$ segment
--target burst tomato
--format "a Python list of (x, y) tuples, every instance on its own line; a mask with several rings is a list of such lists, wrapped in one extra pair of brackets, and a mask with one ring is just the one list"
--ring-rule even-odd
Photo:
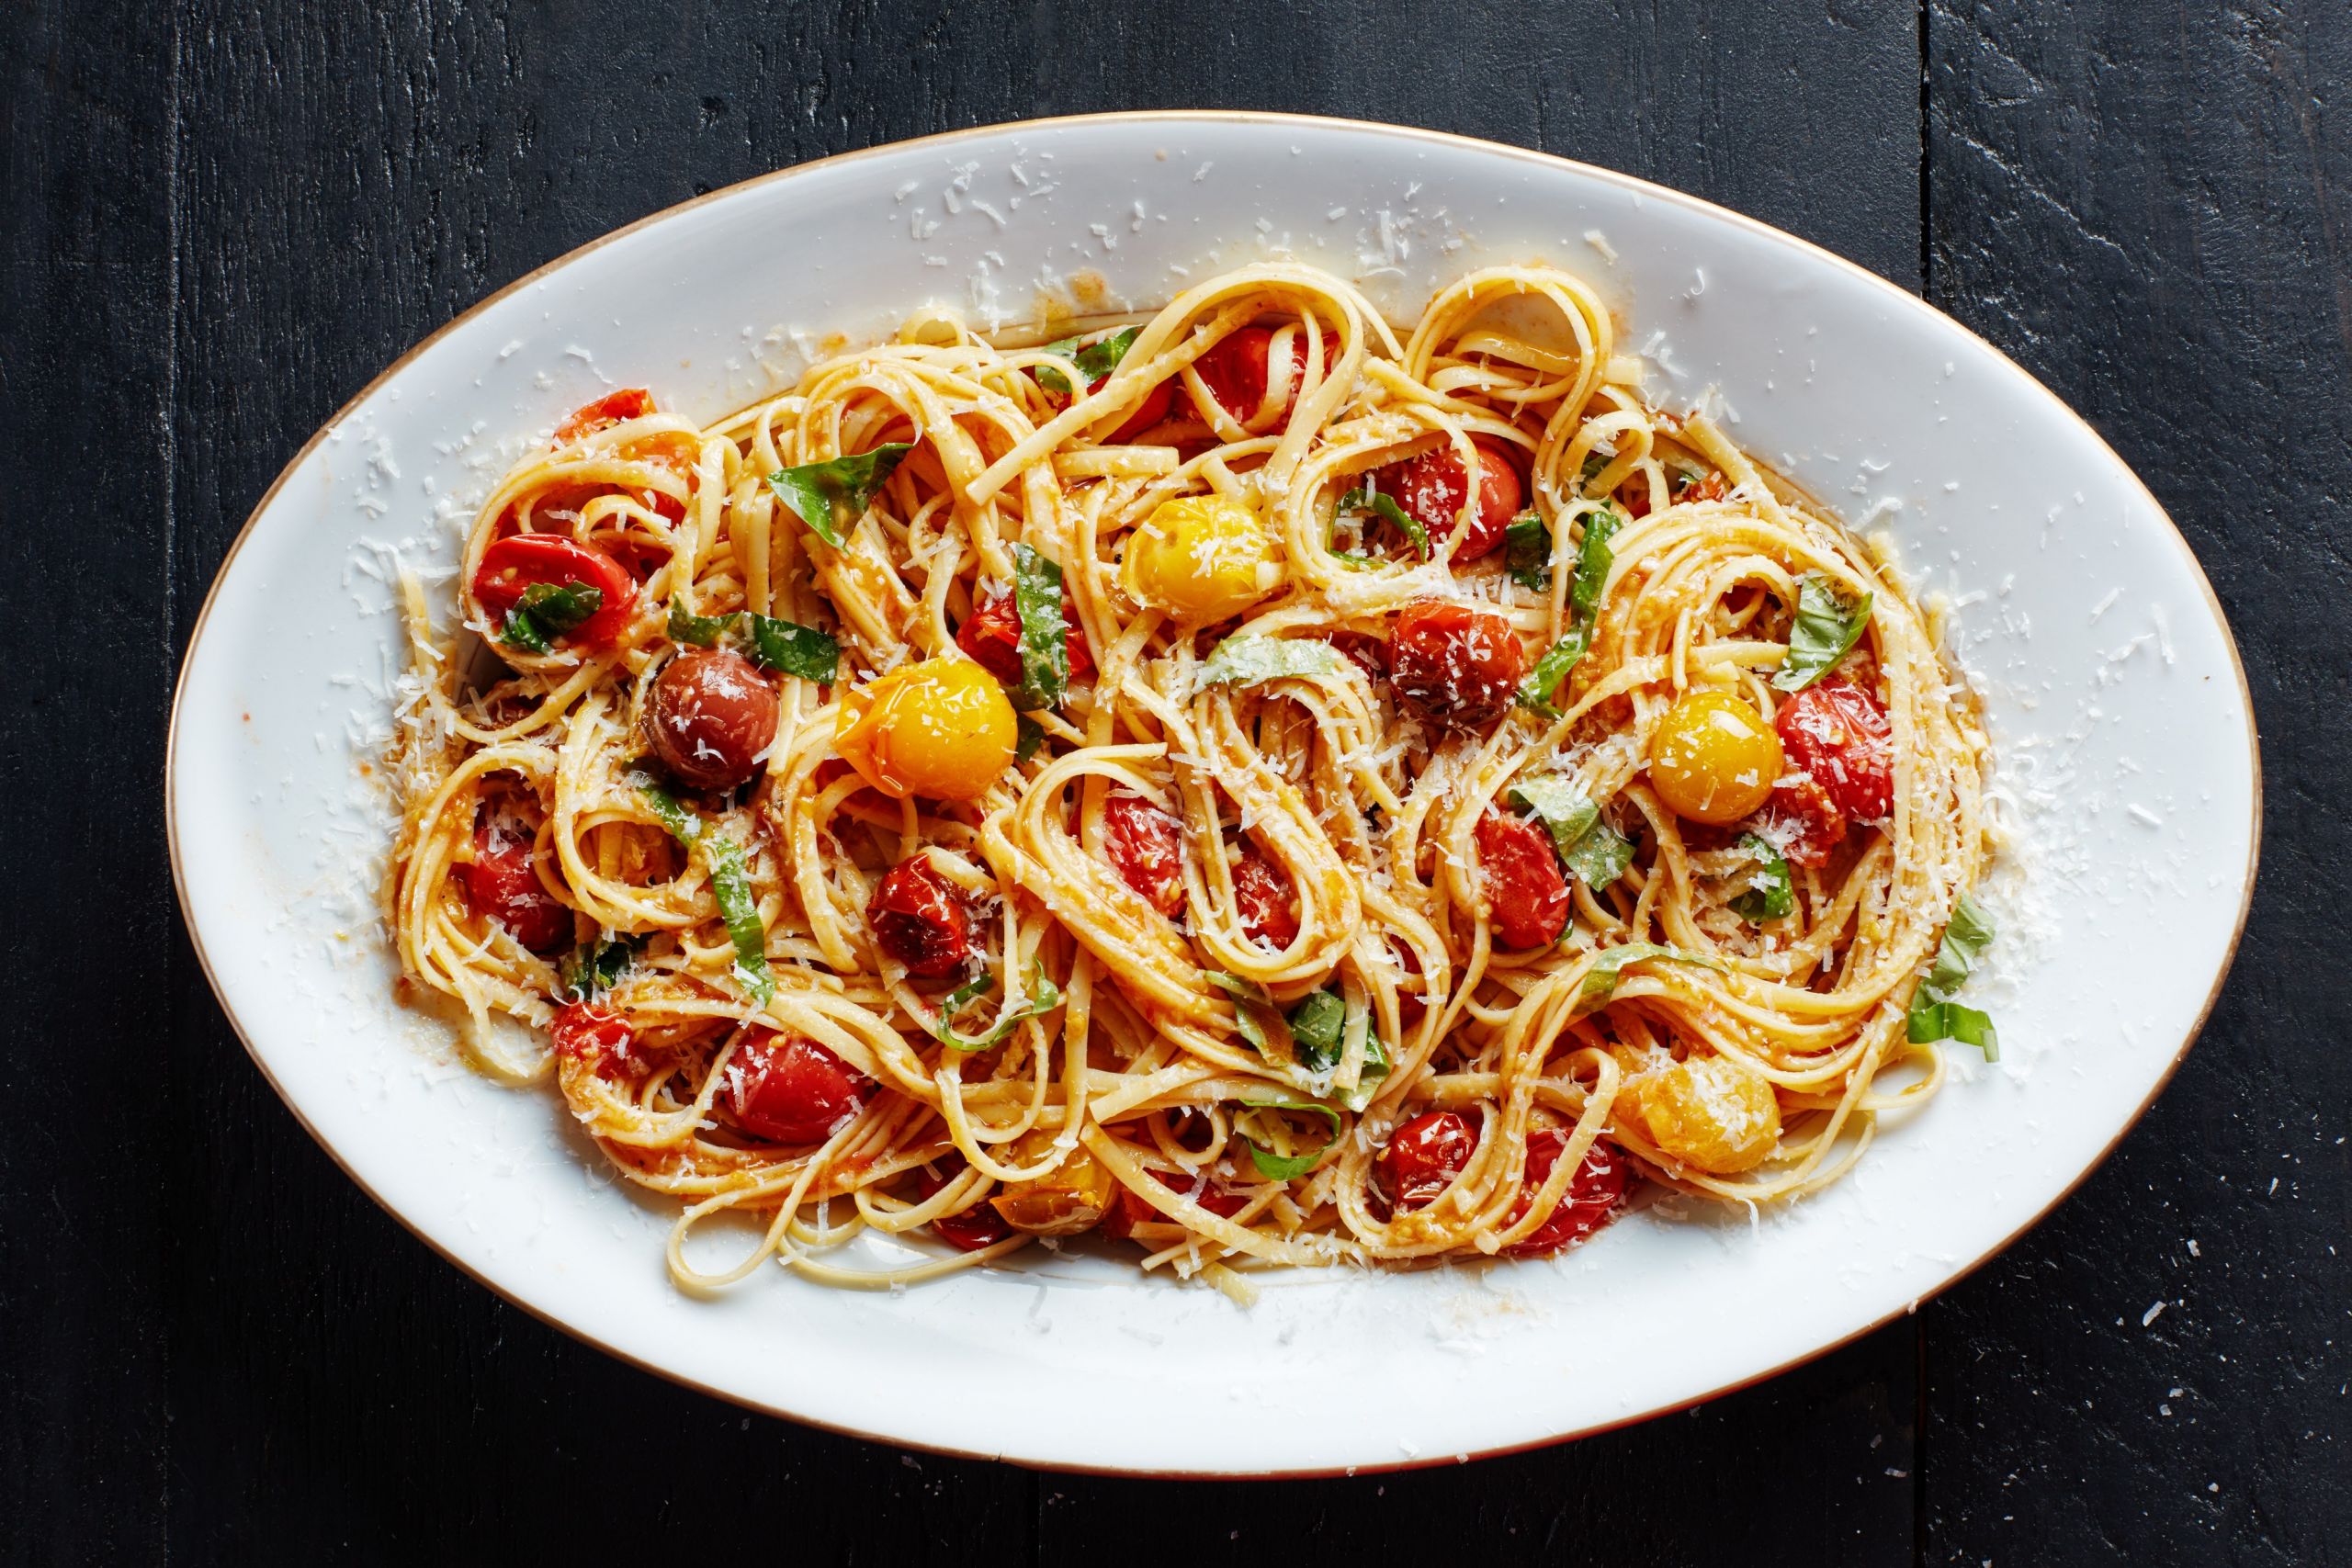
[(560, 1055), (582, 1062), (602, 1076), (628, 1066), (634, 1033), (621, 1018), (608, 1010), (577, 1001), (560, 1010), (553, 1026), (554, 1044)]
[(1104, 852), (1111, 866), (1129, 887), (1147, 899), (1159, 913), (1172, 919), (1183, 909), (1188, 897), (1183, 878), (1183, 830), (1178, 818), (1137, 792), (1114, 788), (1103, 800)]
[(1389, 645), (1388, 662), (1392, 682), (1400, 698), (1435, 722), (1473, 728), (1490, 723), (1507, 711), (1527, 672), (1524, 649), (1507, 617), (1449, 600), (1423, 599), (1408, 604), (1396, 615)]
[(1756, 830), (1793, 863), (1810, 867), (1823, 866), (1849, 831), (1848, 818), (1824, 786), (1810, 776), (1778, 783), (1755, 820)]
[(502, 624), (532, 587), (541, 584), (596, 591), (602, 597), (597, 609), (557, 641), (590, 650), (608, 645), (628, 624), (639, 585), (616, 561), (601, 551), (554, 534), (522, 534), (502, 538), (489, 547), (471, 583), (471, 592), (491, 622)]
[[(1609, 1222), (1624, 1194), (1627, 1164), (1622, 1153), (1605, 1140), (1595, 1140), (1550, 1216), (1530, 1235), (1506, 1250), (1512, 1256), (1538, 1256), (1554, 1252), (1589, 1235)], [(1557, 1128), (1543, 1127), (1530, 1133), (1521, 1201), (1510, 1216), (1514, 1223), (1525, 1214), (1533, 1196), (1548, 1178), (1566, 1146), (1566, 1135)]]
[[(956, 646), (1007, 685), (1018, 685), (1023, 678), (1020, 647), (1023, 630), (1016, 602), (1009, 590), (998, 590), (983, 599), (956, 632)], [(1060, 610), (1066, 626), (1066, 648), (1070, 680), (1080, 684), (1091, 679), (1096, 668), (1073, 601), (1065, 593)]]
[(1476, 1145), (1477, 1129), (1469, 1118), (1455, 1111), (1430, 1111), (1399, 1126), (1380, 1159), (1381, 1174), (1394, 1207), (1399, 1211), (1418, 1210), (1434, 1201), (1466, 1167)]
[(473, 837), (473, 859), (458, 870), (474, 908), (507, 929), (529, 952), (545, 953), (569, 945), (573, 928), (571, 910), (548, 892), (535, 871), (529, 840), (513, 837), (500, 825), (493, 823), (478, 828)]
[(725, 1068), (718, 1101), (741, 1129), (756, 1137), (782, 1144), (820, 1143), (857, 1110), (874, 1086), (823, 1045), (800, 1036), (785, 1036), (760, 1027), (740, 1044)]
[(652, 397), (646, 388), (618, 389), (578, 408), (556, 429), (551, 444), (558, 448), (597, 431), (656, 412)]
[(1875, 694), (1847, 680), (1830, 677), (1793, 695), (1775, 715), (1775, 727), (1789, 762), (1821, 784), (1840, 809), (1865, 822), (1885, 819), (1892, 807), (1892, 739), (1885, 707)]
[[(1302, 383), (1304, 328), (1290, 334), (1276, 364), (1273, 332), (1255, 326), (1243, 328), (1227, 335), (1197, 362), (1197, 370), (1213, 397), (1227, 415), (1253, 430), (1269, 430), (1287, 423)], [(1328, 373), (1336, 353), (1336, 340), (1327, 333), (1322, 337), (1323, 370)], [(1271, 412), (1266, 409), (1271, 389), (1283, 393), (1278, 410)]]
[[(1470, 488), (1470, 479), (1461, 456), (1450, 442), (1385, 470), (1380, 488), (1427, 531), (1435, 554), (1453, 531)], [(1458, 563), (1479, 559), (1501, 545), (1510, 521), (1520, 512), (1525, 489), (1514, 458), (1506, 445), (1487, 437), (1473, 437), (1472, 446), (1478, 457), (1476, 506), (1452, 559)]]
[(1278, 950), (1286, 949), (1300, 932), (1301, 925), (1295, 891), (1286, 874), (1252, 842), (1247, 842), (1231, 870), (1237, 906), (1245, 935), (1261, 944)]
[(1544, 946), (1558, 939), (1567, 922), (1570, 900), (1567, 884), (1548, 832), (1537, 823), (1517, 816), (1491, 810), (1479, 822), (1476, 833), (1479, 868), (1495, 932), (1504, 946), (1521, 949)]
[[(1156, 1169), (1150, 1173), (1166, 1188), (1181, 1193), (1211, 1213), (1226, 1218), (1232, 1218), (1246, 1205), (1246, 1195), (1222, 1188), (1203, 1176), (1188, 1179), (1178, 1172)], [(1140, 1196), (1122, 1187), (1098, 1226), (1105, 1235), (1121, 1240), (1131, 1239), (1136, 1226), (1142, 1224), (1175, 1224)]]
[[(929, 1227), (934, 1235), (961, 1251), (976, 1251), (1009, 1238), (1013, 1232), (985, 1199), (967, 1210), (932, 1221)], [(967, 1162), (960, 1154), (948, 1154), (935, 1162), (936, 1168), (917, 1170), (917, 1191), (922, 1199), (932, 1198), (967, 1168)]]
[(867, 915), (878, 946), (916, 977), (939, 978), (956, 973), (966, 965), (973, 951), (970, 913), (962, 891), (933, 866), (926, 856), (919, 854), (899, 864), (879, 882), (869, 902)]

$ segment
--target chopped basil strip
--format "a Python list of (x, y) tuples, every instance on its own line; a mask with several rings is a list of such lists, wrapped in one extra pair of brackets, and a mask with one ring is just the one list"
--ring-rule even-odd
[(1680, 962), (1720, 970), (1724, 965), (1713, 959), (1675, 947), (1648, 943), (1627, 943), (1606, 949), (1585, 976), (1572, 1016), (1582, 1016), (1606, 1002), (1614, 992), (1622, 977), (1622, 970), (1630, 964), (1651, 960)]
[(1071, 356), (1076, 367), (1091, 385), (1115, 370), (1139, 334), (1140, 326), (1130, 325), (1102, 339), (1078, 348)]
[(648, 937), (626, 935), (608, 941), (597, 941), (576, 949), (563, 960), (559, 972), (559, 998), (567, 1002), (586, 1002), (600, 999), (632, 968), (637, 953), (647, 943)]
[(1616, 831), (1606, 820), (1598, 819), (1562, 857), (1568, 869), (1596, 892), (1614, 884), (1629, 868), (1636, 852), (1634, 841)]
[(704, 830), (700, 818), (685, 809), (675, 797), (643, 773), (635, 776), (639, 793), (663, 828), (683, 843), (691, 847), (696, 843)]
[(1800, 691), (1830, 671), (1857, 644), (1871, 615), (1872, 596), (1865, 592), (1858, 601), (1849, 601), (1835, 589), (1822, 573), (1807, 572), (1798, 580), (1799, 602), (1786, 658), (1770, 682), (1777, 689), (1791, 692)]
[(1340, 675), (1344, 658), (1326, 641), (1251, 635), (1227, 638), (1214, 649), (1198, 672), (1198, 688), (1222, 683), (1250, 684), (1281, 679)]
[(667, 627), (667, 634), (673, 640), (705, 648), (714, 647), (725, 633), (732, 627), (738, 618), (733, 615), (700, 615), (689, 611), (683, 601), (673, 598), (670, 603)]
[(1730, 900), (1731, 908), (1752, 926), (1788, 916), (1794, 910), (1794, 895), (1789, 865), (1782, 853), (1757, 833), (1743, 833), (1736, 847), (1750, 855), (1756, 863), (1747, 875), (1748, 886)]
[(1541, 657), (1516, 697), (1519, 704), (1546, 719), (1558, 716), (1551, 698), (1588, 649), (1592, 639), (1595, 615), (1614, 558), (1610, 540), (1623, 525), (1623, 516), (1611, 506), (1587, 514), (1568, 603), (1569, 630)]
[(745, 847), (730, 839), (714, 835), (703, 838), (698, 845), (709, 872), (711, 887), (737, 954), (734, 976), (762, 1006), (774, 998), (774, 985), (764, 953), (765, 932), (749, 882)]
[(1411, 540), (1419, 555), (1425, 559), (1431, 556), (1432, 546), (1429, 532), (1420, 522), (1405, 512), (1393, 498), (1361, 486), (1346, 493), (1339, 502), (1339, 512), (1345, 513), (1370, 511), (1396, 527)]
[(994, 977), (984, 976), (956, 989), (942, 1004), (938, 1021), (932, 1029), (936, 1038), (951, 1048), (967, 1054), (988, 1049), (1002, 1042), (1021, 1022), (1046, 1014), (1061, 1004), (1061, 993), (1043, 970), (1041, 964), (1031, 967), (1028, 998), (988, 1032), (976, 1037), (960, 1036), (947, 1021), (963, 1004), (994, 987)]
[(875, 495), (912, 446), (910, 443), (888, 443), (863, 454), (784, 469), (771, 476), (769, 484), (779, 499), (824, 541), (836, 547), (842, 547), (846, 532), (862, 517)]
[(1363, 1061), (1356, 1088), (1343, 1095), (1342, 1101), (1350, 1111), (1360, 1111), (1370, 1103), (1379, 1086), (1392, 1071), (1391, 1061), (1385, 1044), (1376, 1034), (1366, 1033)]
[(578, 583), (560, 584), (538, 582), (526, 588), (518, 603), (509, 612), (499, 638), (507, 645), (543, 654), (550, 652), (553, 641), (577, 627), (601, 609), (605, 598), (602, 590)]
[(752, 614), (748, 616), (751, 631), (750, 641), (754, 659), (763, 666), (822, 685), (834, 682), (839, 673), (840, 649), (836, 639), (821, 630), (787, 620)]
[(1530, 512), (1512, 521), (1505, 530), (1507, 568), (1512, 580), (1524, 588), (1540, 591), (1547, 589), (1551, 581), (1553, 540), (1539, 513)]
[(1987, 1063), (1998, 1060), (1997, 1033), (1986, 1013), (1951, 1001), (1951, 996), (1965, 981), (1995, 933), (1991, 918), (1970, 896), (1963, 894), (1957, 901), (1930, 970), (1917, 990), (1906, 1019), (1908, 1037), (1915, 1043), (1950, 1038), (1981, 1049)]
[(1250, 1045), (1262, 1055), (1268, 1050), (1269, 1041), (1258, 1012), (1259, 1009), (1271, 1009), (1272, 1004), (1262, 988), (1255, 983), (1225, 972), (1207, 971), (1206, 978), (1226, 991), (1234, 1003), (1238, 1030)]
[(1299, 1177), (1314, 1168), (1343, 1133), (1343, 1123), (1338, 1112), (1329, 1106), (1311, 1101), (1272, 1100), (1245, 1100), (1239, 1103), (1253, 1109), (1283, 1111), (1321, 1115), (1329, 1122), (1329, 1135), (1308, 1155), (1281, 1157), (1245, 1135), (1243, 1140), (1258, 1170), (1269, 1179), (1287, 1181)]
[(1016, 707), (1027, 709), (1049, 708), (1060, 703), (1069, 686), (1068, 625), (1062, 611), (1062, 572), (1057, 564), (1023, 543), (1012, 547), (1015, 571), (1013, 592), (1021, 626), (1018, 651), (1022, 672), (1021, 682), (1008, 694)]
[(1036, 720), (1025, 714), (1016, 714), (1016, 760), (1025, 761), (1035, 755), (1046, 739), (1046, 730)]
[(1630, 865), (1635, 846), (1600, 818), (1599, 807), (1563, 773), (1538, 773), (1515, 779), (1508, 795), (1512, 801), (1536, 813), (1546, 828), (1565, 865), (1595, 891), (1613, 884)]
[(1343, 998), (1329, 989), (1313, 992), (1293, 1007), (1287, 1015), (1298, 1064), (1311, 1073), (1329, 1072), (1340, 1065), (1347, 1012)]

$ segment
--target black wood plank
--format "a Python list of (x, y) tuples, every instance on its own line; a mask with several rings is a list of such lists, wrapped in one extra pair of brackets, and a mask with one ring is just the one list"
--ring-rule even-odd
[(0, 883), (13, 888), (9, 1044), (0, 1062), (0, 1558), (16, 1563), (153, 1561), (162, 1551), (164, 1445), (164, 1212), (158, 1171), (144, 1155), (169, 1134), (162, 1043), (170, 886), (163, 873), (160, 783), (170, 655), (164, 631), (168, 485), (162, 389), (167, 382), (170, 309), (168, 49), (139, 4), (40, 0), (0, 9), (0, 583), (6, 583), (11, 708), (0, 780), (19, 828), (0, 840)]
[(2223, 4), (2152, 11), (2132, 1), (1948, 5), (1931, 11), (1930, 296), (2024, 362), (2096, 424), (2163, 500), (2195, 547), (2235, 626), (2262, 725), (2267, 785), (2264, 876), (2235, 975), (2199, 1045), (2155, 1110), (2075, 1199), (2005, 1258), (1929, 1311), (1927, 1521), (1931, 1562), (2320, 1563), (2352, 1561), (2342, 1335), (2352, 1275), (2342, 1254), (2352, 1192), (2345, 1145), (2352, 1015), (2335, 931), (2352, 885), (2352, 795), (2343, 766), (2351, 678), (2335, 629), (2311, 621), (2347, 588), (2346, 387), (2352, 367), (2352, 134), (2336, 99), (2352, 69), (2352, 20), (2339, 3)]
[[(1521, 142), (1662, 178), (1815, 238), (1910, 286), (1918, 281), (1917, 41), (1908, 9), (1775, 1), (1726, 18), (1696, 0), (1591, 0), (1550, 10), (1420, 4), (1394, 9), (1373, 36), (1345, 5), (1085, 7), (705, 6), (673, 14), (603, 0), (518, 6), (336, 2), (189, 14), (182, 59), (177, 429), (178, 565), (176, 623), (183, 630), (243, 513), (310, 430), (407, 344), (503, 281), (646, 210), (803, 158), (954, 127), (1047, 113), (1164, 106), (1283, 107), (1419, 123)], [(1909, 1561), (1916, 1335), (1901, 1324), (1790, 1378), (1670, 1422), (1506, 1461), (1406, 1478), (1182, 1493), (905, 1456), (741, 1414), (607, 1361), (502, 1304), (416, 1245), (339, 1177), (246, 1063), (184, 952), (171, 987), (180, 1124), (219, 1131), (172, 1146), (172, 1534), (198, 1557), (420, 1561), (773, 1549), (816, 1560), (1054, 1557), (1135, 1540), (1139, 1516), (1217, 1541), (1205, 1519), (1307, 1558), (1438, 1538), (1436, 1517), (1571, 1552), (1662, 1563), (1767, 1561), (1790, 1546), (1839, 1563)], [(1697, 1474), (1724, 1506), (1687, 1506)]]

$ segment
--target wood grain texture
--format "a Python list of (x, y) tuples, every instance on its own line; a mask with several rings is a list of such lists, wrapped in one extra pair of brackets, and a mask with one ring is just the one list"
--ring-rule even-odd
[(2352, 361), (2352, 136), (2335, 97), (2352, 72), (2352, 19), (2341, 6), (2225, 3), (2157, 12), (2129, 0), (2072, 6), (1939, 4), (1930, 11), (1930, 297), (2017, 357), (2101, 430), (2165, 504), (2194, 547), (2235, 627), (2255, 698), (2267, 772), (2264, 874), (2235, 974), (2201, 1040), (2161, 1102), (2075, 1198), (2007, 1255), (1928, 1310), (1928, 1517), (1933, 1562), (2326, 1563), (2352, 1561), (2344, 1334), (2352, 1289), (2346, 1111), (2352, 1102), (2352, 1011), (2335, 927), (2352, 892), (2352, 801), (2344, 720), (2352, 682), (2336, 632), (2311, 616), (2352, 589), (2352, 536), (2339, 499), (2352, 490), (2344, 391)]

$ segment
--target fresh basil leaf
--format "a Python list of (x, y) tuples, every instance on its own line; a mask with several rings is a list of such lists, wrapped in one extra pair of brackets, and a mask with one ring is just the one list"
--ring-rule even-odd
[(1583, 979), (1571, 1017), (1580, 1017), (1605, 1003), (1614, 992), (1622, 977), (1622, 971), (1630, 964), (1650, 960), (1679, 962), (1714, 969), (1724, 967), (1718, 961), (1675, 947), (1648, 943), (1625, 943), (1605, 950)]
[(1033, 710), (1052, 707), (1061, 703), (1069, 686), (1068, 625), (1062, 611), (1062, 572), (1057, 564), (1023, 543), (1013, 545), (1014, 576), (1013, 592), (1021, 627), (1018, 652), (1022, 671), (1022, 682), (1008, 694), (1015, 707)]
[(1016, 760), (1025, 761), (1035, 754), (1046, 739), (1046, 731), (1039, 722), (1026, 714), (1016, 714)]
[(1786, 658), (1770, 682), (1775, 688), (1792, 693), (1803, 689), (1830, 671), (1857, 644), (1871, 615), (1872, 596), (1867, 593), (1851, 602), (1838, 592), (1824, 574), (1810, 571), (1799, 578), (1799, 603)]
[(594, 942), (576, 949), (564, 959), (559, 972), (559, 997), (566, 1002), (588, 1002), (601, 999), (632, 968), (636, 955), (649, 941), (646, 936), (626, 935), (612, 940)]
[(840, 650), (838, 641), (824, 631), (787, 620), (753, 614), (749, 616), (752, 651), (755, 660), (764, 667), (822, 685), (834, 683), (839, 673)]
[(1568, 869), (1596, 892), (1613, 885), (1629, 868), (1636, 852), (1634, 841), (1616, 831), (1605, 819), (1598, 819), (1562, 857)]
[(1543, 655), (1516, 696), (1519, 704), (1544, 718), (1558, 716), (1552, 701), (1557, 689), (1588, 650), (1592, 638), (1595, 615), (1614, 558), (1611, 540), (1623, 523), (1623, 515), (1611, 506), (1587, 513), (1567, 607), (1570, 629)]
[(1309, 994), (1292, 1008), (1287, 1016), (1298, 1064), (1311, 1073), (1329, 1072), (1339, 1066), (1347, 1010), (1342, 997), (1326, 988)]
[(1338, 504), (1340, 513), (1372, 512), (1403, 532), (1411, 541), (1419, 557), (1425, 560), (1432, 555), (1432, 544), (1429, 532), (1420, 522), (1405, 512), (1394, 499), (1363, 487), (1359, 487), (1344, 494)]
[(1505, 529), (1507, 570), (1514, 581), (1524, 588), (1539, 591), (1548, 588), (1552, 575), (1553, 540), (1539, 513), (1530, 512), (1512, 521)]
[(685, 845), (692, 847), (697, 842), (703, 833), (703, 824), (699, 818), (690, 812), (666, 789), (653, 782), (650, 774), (640, 773), (634, 776), (639, 794), (665, 829)]
[(1613, 459), (1614, 454), (1595, 450), (1588, 455), (1581, 467), (1579, 487), (1589, 482), (1605, 469)]
[(837, 548), (842, 547), (846, 532), (862, 517), (875, 495), (913, 446), (910, 443), (888, 443), (862, 454), (784, 469), (771, 476), (769, 483), (775, 495), (824, 541)]
[(1330, 1107), (1313, 1101), (1270, 1100), (1244, 1100), (1240, 1103), (1253, 1109), (1283, 1111), (1321, 1115), (1329, 1122), (1329, 1135), (1308, 1155), (1294, 1156), (1277, 1156), (1245, 1135), (1243, 1141), (1258, 1171), (1270, 1179), (1288, 1181), (1310, 1171), (1342, 1134), (1344, 1125), (1339, 1113)]
[(734, 615), (701, 615), (689, 612), (683, 601), (673, 598), (670, 603), (667, 627), (668, 636), (675, 641), (703, 648), (714, 647), (739, 618)]
[(1998, 1036), (1986, 1013), (1952, 1002), (1951, 996), (1965, 981), (1995, 933), (1991, 917), (1968, 895), (1963, 893), (1956, 902), (1928, 975), (1917, 990), (1906, 1019), (1908, 1037), (1915, 1043), (1951, 1038), (1981, 1049), (1987, 1063), (1998, 1060)]
[(1257, 1010), (1272, 1008), (1272, 1004), (1262, 988), (1255, 983), (1226, 972), (1205, 971), (1205, 977), (1224, 990), (1234, 1002), (1238, 1030), (1248, 1043), (1262, 1055), (1268, 1050), (1269, 1041)]
[(1549, 832), (1559, 853), (1565, 856), (1599, 819), (1599, 808), (1566, 775), (1555, 773), (1521, 775), (1511, 783), (1507, 798), (1536, 814)]
[(1752, 926), (1786, 917), (1794, 910), (1794, 892), (1788, 863), (1781, 852), (1760, 836), (1750, 831), (1742, 835), (1735, 846), (1750, 856), (1755, 869), (1746, 874), (1748, 886), (1728, 902), (1735, 912)]
[(526, 588), (517, 604), (511, 609), (501, 633), (501, 642), (543, 654), (550, 651), (553, 641), (575, 628), (600, 610), (605, 598), (602, 590), (582, 584), (537, 582)]
[(774, 984), (764, 954), (765, 932), (750, 885), (745, 847), (731, 839), (710, 834), (697, 843), (709, 874), (711, 888), (737, 954), (734, 976), (763, 1007), (774, 997)]
[(1202, 666), (1197, 678), (1197, 689), (1221, 683), (1251, 684), (1281, 679), (1336, 676), (1341, 672), (1344, 657), (1328, 643), (1314, 639), (1250, 635), (1230, 637), (1220, 643)]
[(1009, 1035), (1022, 1022), (1049, 1012), (1062, 1002), (1062, 994), (1043, 970), (1042, 964), (1032, 965), (1027, 998), (985, 1034), (969, 1038), (957, 1033), (947, 1021), (965, 1002), (994, 987), (994, 977), (984, 976), (954, 991), (942, 1005), (938, 1021), (931, 1031), (945, 1046), (967, 1054), (991, 1048)]
[(1106, 337), (1077, 348), (1071, 355), (1072, 362), (1090, 387), (1116, 369), (1139, 334), (1140, 326), (1130, 325)]

